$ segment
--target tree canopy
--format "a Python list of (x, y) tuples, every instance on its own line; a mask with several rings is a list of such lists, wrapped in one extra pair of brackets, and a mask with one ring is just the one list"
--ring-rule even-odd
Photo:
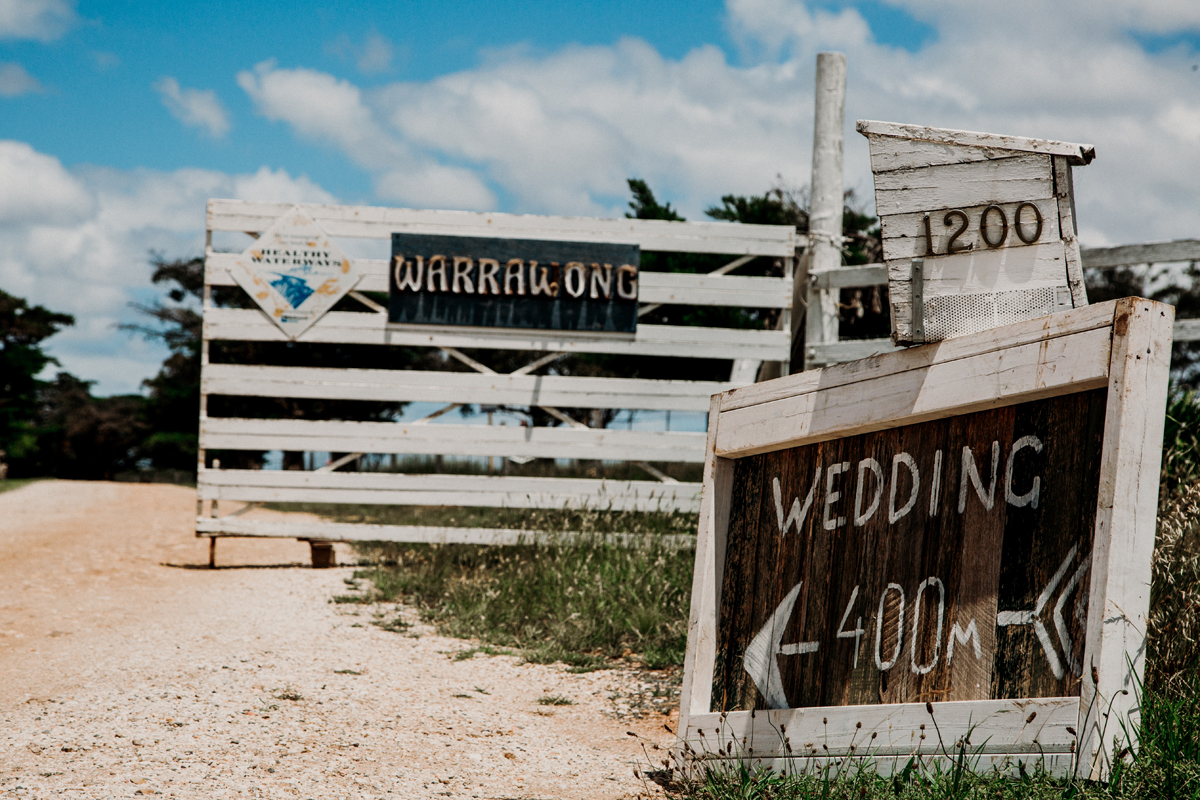
[(0, 290), (0, 450), (6, 451), (9, 458), (23, 458), (36, 448), (37, 438), (35, 420), (37, 416), (39, 383), (36, 378), (47, 366), (58, 362), (41, 348), (41, 343), (63, 328), (75, 324), (72, 315), (52, 311), (42, 306), (30, 306), (27, 301)]

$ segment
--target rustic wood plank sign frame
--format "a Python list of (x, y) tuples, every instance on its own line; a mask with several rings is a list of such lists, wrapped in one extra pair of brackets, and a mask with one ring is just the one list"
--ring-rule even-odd
[[(1118, 749), (1136, 746), (1160, 463), (1174, 311), (1169, 305), (1128, 298), (724, 392), (712, 398), (679, 728), (679, 758), (690, 766), (740, 758), (793, 773), (867, 758), (883, 772), (902, 768), (913, 759), (946, 759), (960, 743), (974, 769), (1036, 769), (1102, 779)], [(907, 550), (918, 563), (957, 563), (957, 571), (928, 577), (861, 579), (876, 563), (901, 564), (881, 530), (910, 512)], [(998, 535), (1018, 547), (972, 555), (970, 535), (983, 541), (996, 515), (1007, 515)], [(1040, 506), (1045, 530), (1023, 529), (1020, 515)], [(1037, 564), (1026, 552), (1052, 553), (1055, 542), (1071, 549)], [(951, 519), (959, 526), (957, 546), (938, 538)], [(1014, 441), (1023, 418), (1041, 433)], [(999, 578), (1012, 552), (1025, 567)], [(773, 585), (738, 581), (756, 574), (775, 576)], [(747, 568), (747, 536), (762, 541)], [(1056, 464), (1079, 464), (1079, 474), (1058, 475)], [(779, 464), (781, 480), (755, 463)], [(747, 512), (755, 491), (760, 515)], [(1021, 467), (1037, 462), (1040, 477)], [(974, 431), (974, 449), (960, 445)], [(857, 547), (857, 560), (838, 558)], [(918, 465), (927, 482), (917, 489)]]

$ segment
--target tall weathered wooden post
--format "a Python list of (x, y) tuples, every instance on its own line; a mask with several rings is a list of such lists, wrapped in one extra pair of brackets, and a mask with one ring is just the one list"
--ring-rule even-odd
[[(843, 133), (846, 84), (846, 55), (836, 52), (825, 52), (817, 55), (813, 150), (807, 270), (800, 270), (797, 281), (807, 281), (808, 275), (838, 268), (842, 262), (843, 164), (844, 137)], [(838, 336), (837, 289), (817, 291), (817, 308), (810, 308), (806, 314), (805, 339), (807, 343), (836, 341)], [(800, 349), (795, 349), (793, 356), (794, 367), (799, 370), (803, 362)]]

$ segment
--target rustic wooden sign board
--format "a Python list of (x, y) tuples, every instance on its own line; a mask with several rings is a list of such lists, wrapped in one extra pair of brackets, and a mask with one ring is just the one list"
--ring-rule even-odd
[(403, 233), (393, 233), (389, 285), (389, 323), (589, 331), (633, 334), (637, 328), (639, 246), (632, 244), (556, 241)]
[(869, 139), (877, 209), (881, 221), (884, 257), (888, 270), (893, 340), (899, 345), (931, 342), (1087, 305), (1079, 252), (1071, 167), (1089, 164), (1096, 154), (1091, 145), (873, 121), (859, 120), (856, 129)]
[(231, 275), (268, 317), (292, 341), (311, 327), (360, 281), (361, 274), (314, 218), (303, 207), (295, 206), (278, 219), (238, 256), (230, 270)]
[(981, 769), (1023, 764), (1099, 778), (1109, 768), (1111, 744), (1137, 730), (1135, 687), (1142, 670), (1173, 313), (1171, 306), (1129, 298), (731, 391), (713, 397), (680, 724), (681, 747), (702, 758), (750, 758), (795, 772), (834, 759), (871, 757), (883, 770), (905, 765), (913, 756), (943, 758), (962, 739)]

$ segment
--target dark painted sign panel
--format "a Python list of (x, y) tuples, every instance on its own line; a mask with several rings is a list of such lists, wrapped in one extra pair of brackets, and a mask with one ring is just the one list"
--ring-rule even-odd
[(1079, 696), (1107, 389), (1100, 389), (742, 458), (735, 462), (721, 597), (712, 703), (713, 711), (961, 700)]
[(596, 332), (629, 333), (636, 332), (639, 249), (637, 245), (393, 233), (389, 285), (389, 323), (543, 329)]

